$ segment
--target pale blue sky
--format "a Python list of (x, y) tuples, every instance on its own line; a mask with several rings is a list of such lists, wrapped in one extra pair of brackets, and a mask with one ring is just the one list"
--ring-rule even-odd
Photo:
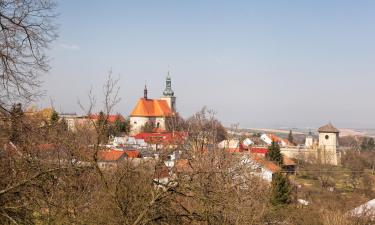
[(66, 0), (60, 1), (57, 10), (60, 14), (58, 19), (60, 37), (53, 45), (50, 52), (52, 70), (44, 77), (47, 94), (40, 104), (46, 106), (52, 98), (56, 108), (66, 112), (81, 112), (77, 102), (78, 97), (84, 101), (87, 92), (92, 85), (99, 99), (101, 87), (110, 68), (120, 79), (122, 101), (115, 110), (127, 116), (143, 92), (145, 80), (149, 86), (150, 97), (161, 97), (167, 71), (171, 71), (174, 91), (178, 98), (178, 109), (183, 116), (189, 116), (205, 105), (217, 111), (219, 117), (226, 125), (239, 122), (242, 127), (315, 127), (330, 121), (340, 127), (375, 128), (375, 1), (318, 0), (230, 1), (178, 0), (130, 1), (91, 1)]

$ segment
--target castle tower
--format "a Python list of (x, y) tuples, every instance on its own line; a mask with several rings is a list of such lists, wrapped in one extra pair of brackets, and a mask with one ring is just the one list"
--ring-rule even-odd
[(170, 108), (173, 112), (176, 112), (176, 97), (174, 95), (174, 91), (172, 89), (172, 84), (171, 77), (169, 73), (169, 71), (166, 80), (166, 85), (165, 89), (163, 93), (163, 97), (161, 97), (161, 99), (167, 101), (168, 104)]
[(321, 159), (323, 163), (331, 164), (336, 165), (338, 164), (338, 152), (337, 152), (339, 145), (338, 141), (339, 137), (339, 130), (336, 128), (330, 123), (318, 129), (319, 135), (319, 141), (318, 148), (320, 152)]

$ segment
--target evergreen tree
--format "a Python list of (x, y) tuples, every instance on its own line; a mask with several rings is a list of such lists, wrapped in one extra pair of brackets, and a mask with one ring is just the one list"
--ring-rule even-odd
[(291, 196), (292, 188), (288, 178), (284, 175), (280, 173), (275, 173), (272, 180), (271, 187), (271, 198), (270, 200), (272, 205), (276, 206), (281, 205), (283, 205), (291, 203)]
[(20, 141), (20, 138), (22, 130), (22, 122), (23, 112), (21, 103), (17, 103), (19, 104), (13, 104), (10, 113), (10, 140), (14, 143), (16, 143)]
[(288, 137), (288, 141), (292, 144), (294, 144), (294, 142), (292, 130), (290, 130)]
[(54, 109), (50, 118), (50, 125), (54, 126), (57, 125), (60, 119), (59, 115), (58, 114)]
[(125, 122), (122, 121), (119, 115), (117, 115), (115, 120), (114, 123), (113, 127), (112, 131), (113, 129), (113, 134), (114, 136), (118, 136), (123, 132), (125, 132)]
[(266, 156), (267, 159), (271, 161), (275, 162), (280, 165), (284, 164), (283, 163), (283, 159), (282, 155), (280, 151), (280, 148), (278, 143), (274, 141), (273, 140), (271, 144), (268, 148), (268, 152)]

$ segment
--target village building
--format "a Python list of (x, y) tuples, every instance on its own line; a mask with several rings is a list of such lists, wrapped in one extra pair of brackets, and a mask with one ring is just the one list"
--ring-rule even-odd
[(135, 150), (123, 150), (109, 149), (105, 149), (107, 150), (102, 150), (98, 151), (97, 157), (98, 161), (98, 166), (103, 169), (110, 169), (115, 167), (120, 163), (127, 159), (134, 159), (134, 160), (141, 157), (139, 151)]
[(337, 150), (338, 150), (339, 144), (338, 139), (339, 141), (339, 130), (330, 123), (318, 129), (319, 137), (318, 148), (321, 155), (320, 157), (323, 161), (323, 163), (337, 165), (339, 156), (337, 155), (339, 154)]
[(291, 158), (295, 158), (314, 163), (320, 163), (334, 165), (339, 165), (341, 160), (341, 154), (338, 139), (339, 141), (339, 130), (330, 123), (324, 126), (323, 126), (318, 129), (319, 137), (318, 135), (318, 140), (314, 140), (311, 134), (306, 137), (305, 147), (286, 146), (281, 148), (281, 153)]
[(308, 132), (310, 133), (306, 136), (305, 143), (305, 147), (307, 148), (311, 148), (313, 146), (314, 142), (314, 141), (313, 137), (312, 132)]
[(271, 145), (273, 141), (274, 142), (278, 143), (279, 145), (283, 147), (289, 146), (293, 145), (286, 139), (284, 139), (277, 136), (273, 134), (262, 134), (260, 138), (268, 145)]
[(159, 99), (148, 99), (148, 91), (146, 85), (144, 91), (144, 97), (138, 100), (138, 101), (130, 116), (131, 135), (135, 135), (141, 132), (143, 127), (149, 125), (158, 129), (159, 130), (166, 130), (166, 120), (169, 118), (174, 116), (176, 111), (176, 98), (172, 89), (171, 78), (168, 73), (166, 80), (166, 87), (163, 93), (163, 96)]

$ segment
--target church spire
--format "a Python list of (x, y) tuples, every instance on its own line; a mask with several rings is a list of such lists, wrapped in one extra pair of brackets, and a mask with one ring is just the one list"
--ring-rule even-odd
[(144, 99), (146, 99), (147, 101), (148, 95), (147, 97), (148, 93), (147, 86), (145, 83), (144, 94)]
[(172, 90), (172, 86), (171, 77), (169, 71), (168, 72), (166, 79), (166, 87), (163, 93), (164, 96), (169, 97), (173, 97), (174, 95), (174, 91)]

